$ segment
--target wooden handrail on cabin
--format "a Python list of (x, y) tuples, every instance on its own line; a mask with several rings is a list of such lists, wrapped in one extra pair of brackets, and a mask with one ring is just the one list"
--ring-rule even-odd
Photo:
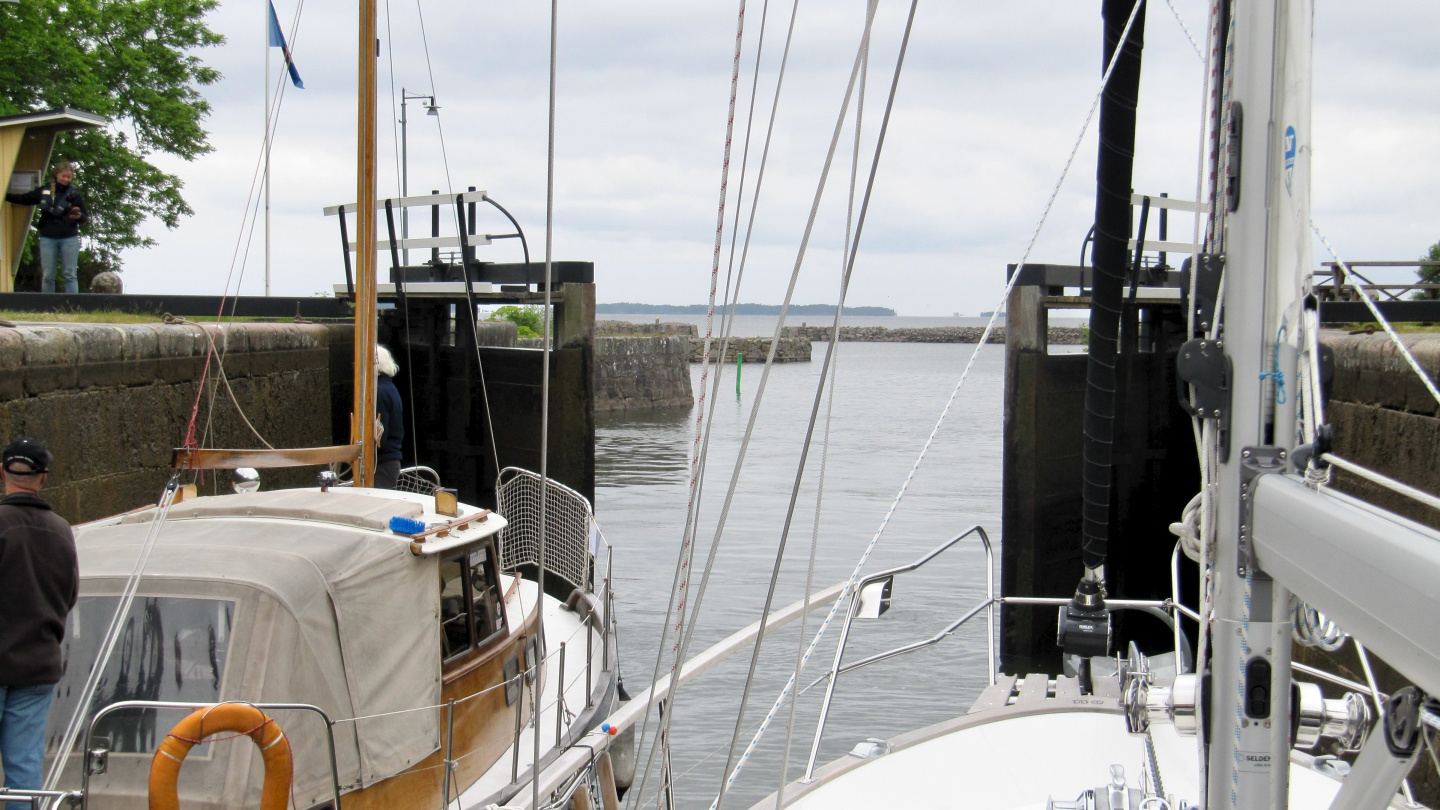
[(172, 467), (179, 469), (203, 469), (270, 468), (326, 465), (336, 463), (355, 463), (359, 457), (359, 444), (350, 444), (337, 446), (287, 449), (220, 449), (176, 448), (172, 456)]

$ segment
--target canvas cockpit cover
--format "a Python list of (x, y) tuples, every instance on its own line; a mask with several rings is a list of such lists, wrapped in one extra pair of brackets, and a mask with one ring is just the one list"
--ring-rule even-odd
[[(374, 718), (334, 725), (341, 782), (347, 788), (367, 785), (405, 770), (433, 751), (438, 743), (438, 711), (421, 709), (440, 703), (441, 675), (438, 572), (435, 557), (411, 555), (407, 539), (382, 530), (391, 516), (420, 517), (423, 510), (418, 502), (353, 492), (289, 490), (200, 498), (173, 507), (147, 565), (136, 602), (150, 601), (156, 624), (164, 618), (165, 599), (222, 599), (232, 613), (219, 699), (265, 703), (312, 703), (336, 721)], [(83, 598), (119, 594), (153, 522), (155, 510), (125, 516), (119, 523), (77, 528)], [(284, 719), (296, 760), (296, 800), (304, 807), (330, 796), (329, 759), (320, 722), (291, 714)], [(211, 795), (189, 794), (203, 803), (216, 802), (215, 789), (223, 779), (231, 799), (240, 801), (261, 782), (246, 750), (242, 763), (187, 764), (181, 778), (182, 798), (187, 798), (186, 771), (216, 767), (213, 777), (204, 779)], [(174, 679), (180, 684), (182, 629), (173, 618), (159, 632), (161, 646), (175, 645)], [(217, 648), (214, 629), (210, 631), (210, 663), (214, 666)]]

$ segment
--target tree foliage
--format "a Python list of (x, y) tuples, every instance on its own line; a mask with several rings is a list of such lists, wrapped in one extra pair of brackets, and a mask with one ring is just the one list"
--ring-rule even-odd
[(204, 18), (219, 0), (24, 0), (0, 5), (0, 115), (34, 112), (66, 105), (110, 117), (112, 126), (63, 134), (57, 139), (52, 161), (68, 160), (77, 164), (77, 187), (84, 193), (91, 220), (85, 227), (91, 262), (117, 270), (119, 250), (149, 246), (154, 241), (138, 233), (140, 224), (151, 217), (172, 228), (193, 211), (182, 196), (183, 181), (150, 162), (151, 155), (164, 153), (191, 160), (211, 150), (202, 124), (211, 109), (199, 89), (220, 79), (218, 71), (204, 65), (194, 50), (223, 43), (223, 37), (209, 29)]
[[(1440, 283), (1440, 266), (1421, 266), (1417, 272), (1420, 283)], [(1440, 241), (1436, 241), (1429, 249), (1426, 255), (1420, 257), (1424, 261), (1440, 262)], [(1418, 291), (1414, 298), (1440, 298), (1440, 291), (1432, 290)]]
[(535, 306), (524, 306), (507, 305), (498, 308), (488, 319), (492, 321), (507, 320), (517, 324), (517, 337), (539, 337), (542, 327), (541, 320), (543, 311), (541, 307)]

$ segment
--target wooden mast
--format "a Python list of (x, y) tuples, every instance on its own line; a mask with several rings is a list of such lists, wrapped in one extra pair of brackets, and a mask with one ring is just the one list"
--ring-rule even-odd
[(360, 446), (360, 458), (353, 475), (356, 486), (372, 486), (376, 457), (376, 373), (375, 368), (376, 324), (376, 91), (377, 23), (376, 0), (359, 0), (358, 61), (357, 169), (354, 394), (352, 417), (352, 441)]

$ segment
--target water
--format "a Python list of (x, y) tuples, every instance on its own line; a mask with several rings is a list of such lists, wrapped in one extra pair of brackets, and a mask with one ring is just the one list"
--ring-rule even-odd
[[(857, 316), (845, 316), (841, 325), (869, 327), (874, 326), (896, 329), (968, 326), (984, 327), (989, 317)], [(616, 320), (638, 323), (668, 322), (695, 324), (701, 336), (705, 335), (706, 315), (662, 315), (598, 314), (596, 320)], [(738, 337), (773, 336), (778, 316), (770, 315), (737, 315), (731, 334)], [(1088, 311), (1051, 310), (1050, 319), (1054, 325), (1073, 326), (1088, 322)], [(786, 320), (786, 326), (830, 326), (833, 322), (833, 317), (807, 315), (801, 316), (789, 315)], [(714, 335), (720, 336), (722, 328), (721, 316), (718, 311), (714, 323)], [(996, 322), (1000, 327), (1006, 323), (1003, 312)]]
[[(797, 601), (804, 586), (815, 520), (816, 482), (823, 456), (826, 476), (812, 591), (846, 579), (880, 523), (975, 348), (971, 345), (843, 343), (841, 347), (830, 442), (823, 447), (824, 401), (777, 588), (775, 608)], [(632, 694), (650, 683), (684, 525), (695, 413), (597, 415), (597, 516), (614, 547), (623, 673)], [(760, 617), (826, 345), (817, 342), (814, 362), (773, 367), (703, 601), (691, 656)], [(999, 543), (1003, 354), (998, 346), (985, 348), (866, 568), (868, 572), (909, 562), (972, 525), (982, 524)], [(986, 683), (984, 614), (939, 645), (841, 676), (819, 758), (821, 764), (844, 754), (857, 742), (925, 726), (963, 713)], [(748, 648), (679, 691), (671, 742), (677, 799), (681, 807), (707, 807), (718, 790), (750, 659)], [(985, 559), (978, 542), (968, 540), (920, 571), (897, 579), (892, 609), (879, 621), (856, 623), (846, 661), (929, 637), (984, 597)], [(691, 593), (696, 592), (747, 422), (761, 382), (763, 365), (746, 365), (738, 397), (731, 366), (720, 382)], [(775, 700), (795, 663), (799, 622), (765, 639), (737, 756)], [(782, 711), (726, 800), (725, 807), (748, 807), (777, 789), (789, 707)], [(803, 774), (824, 684), (800, 696), (789, 770), (792, 781)], [(823, 675), (833, 658), (838, 619), (801, 677), (802, 687)], [(826, 611), (813, 612), (804, 637), (807, 644)], [(700, 367), (691, 367), (698, 394)]]

